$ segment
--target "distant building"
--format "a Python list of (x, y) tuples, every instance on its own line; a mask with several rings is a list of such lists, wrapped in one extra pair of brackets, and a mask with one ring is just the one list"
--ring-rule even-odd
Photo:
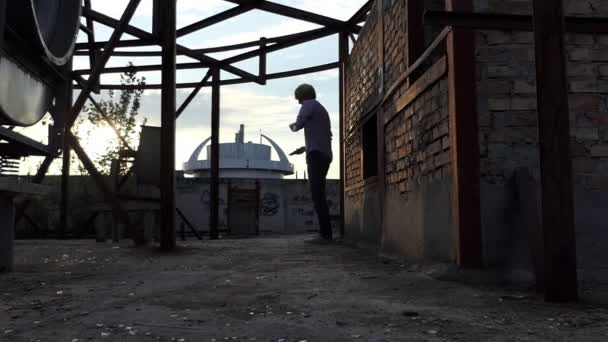
[[(250, 142), (246, 143), (244, 138), (245, 128), (242, 124), (239, 131), (235, 135), (235, 143), (220, 143), (220, 178), (276, 179), (280, 179), (286, 176), (294, 174), (294, 166), (290, 162), (288, 158), (281, 148), (271, 139), (264, 135), (260, 135), (270, 143), (270, 146), (262, 144), (258, 144)], [(210, 169), (211, 163), (209, 157), (211, 154), (210, 137), (199, 145), (192, 154), (189, 160), (183, 164), (183, 170), (186, 175), (205, 178), (210, 176)], [(274, 162), (271, 158), (273, 148), (280, 159)], [(207, 159), (199, 159), (201, 153), (206, 146)]]

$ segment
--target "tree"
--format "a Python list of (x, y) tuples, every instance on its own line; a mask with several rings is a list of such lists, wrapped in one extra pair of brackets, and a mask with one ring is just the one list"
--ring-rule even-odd
[[(118, 132), (126, 141), (127, 147), (123, 141), (116, 136), (112, 141), (108, 142), (109, 146), (106, 152), (99, 156), (95, 161), (100, 172), (107, 175), (110, 173), (112, 160), (118, 159), (120, 151), (124, 150), (135, 149), (135, 144), (138, 139), (139, 131), (138, 126), (142, 123), (138, 122), (141, 97), (144, 89), (140, 89), (145, 85), (145, 77), (138, 77), (136, 71), (128, 71), (121, 75), (121, 85), (126, 86), (128, 88), (117, 92), (112, 90), (108, 90), (107, 97), (98, 101), (100, 109), (93, 105), (85, 106), (78, 122), (73, 129), (74, 134), (78, 135), (82, 129), (84, 132), (85, 136), (90, 138), (95, 136), (95, 129), (108, 125), (104, 117), (104, 113)], [(79, 162), (79, 171), (83, 174), (87, 174)], [(84, 125), (84, 123), (89, 121), (90, 125)], [(145, 124), (147, 120), (143, 118), (143, 124)], [(128, 66), (134, 66), (130, 62)], [(123, 169), (121, 173), (127, 172)]]

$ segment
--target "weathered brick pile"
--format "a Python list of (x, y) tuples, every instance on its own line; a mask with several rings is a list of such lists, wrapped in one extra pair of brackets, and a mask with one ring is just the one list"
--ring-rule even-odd
[[(514, 170), (520, 167), (528, 167), (538, 180), (540, 176), (536, 104), (535, 60), (532, 33), (493, 31), (479, 31), (476, 35), (476, 54), (478, 91), (482, 180), (501, 185), (510, 179)], [(594, 35), (568, 34), (566, 38), (570, 89), (572, 153), (576, 184), (595, 190), (608, 190), (608, 36)], [(527, 14), (532, 13), (532, 0), (486, 1), (477, 0), (475, 10), (482, 12), (505, 12)], [(608, 2), (599, 0), (564, 0), (567, 15), (586, 16), (608, 16)]]

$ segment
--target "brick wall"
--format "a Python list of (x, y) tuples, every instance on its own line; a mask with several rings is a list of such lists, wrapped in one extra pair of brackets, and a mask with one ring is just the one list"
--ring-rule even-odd
[(398, 187), (400, 193), (406, 196), (420, 185), (451, 177), (450, 172), (450, 152), (447, 79), (445, 77), (425, 91), (393, 118), (385, 127), (385, 162), (386, 182), (388, 187)]
[[(516, 168), (527, 167), (531, 169), (536, 179), (540, 178), (536, 105), (535, 62), (532, 33), (497, 31), (479, 31), (476, 35), (476, 56), (478, 85), (482, 179), (492, 184), (503, 184), (509, 180)], [(572, 155), (576, 184), (591, 190), (608, 190), (608, 36), (568, 34), (566, 38), (570, 89)], [(506, 12), (528, 14), (532, 12), (532, 0), (514, 0), (506, 1), (475, 1), (476, 10), (483, 12)], [(587, 16), (608, 16), (608, 2), (599, 0), (563, 0), (568, 15)]]
[[(382, 18), (379, 18), (379, 9), (377, 1), (373, 6), (369, 17), (353, 49), (346, 65), (345, 81), (346, 85), (345, 114), (345, 183), (348, 197), (361, 193), (363, 185), (361, 125), (367, 118), (376, 114), (381, 116), (380, 123), (384, 123), (383, 117), (394, 116), (385, 128), (387, 135), (378, 143), (391, 151), (385, 151), (386, 165), (384, 171), (387, 187), (401, 187), (404, 193), (416, 182), (420, 182), (424, 179), (431, 180), (447, 172), (444, 168), (444, 164), (449, 163), (449, 154), (446, 150), (449, 140), (446, 136), (448, 131), (447, 114), (447, 88), (445, 80), (424, 92), (414, 101), (399, 113), (391, 113), (399, 100), (408, 90), (411, 84), (398, 80), (408, 67), (406, 14), (407, 16), (407, 0), (383, 0)], [(445, 53), (444, 44), (415, 75), (419, 77)], [(424, 43), (429, 45), (441, 29), (435, 28), (426, 28)], [(425, 0), (425, 9), (443, 9), (443, 0)], [(389, 89), (400, 82), (400, 88), (382, 103), (383, 97)], [(434, 151), (439, 144), (438, 155), (426, 151), (427, 147)], [(397, 139), (403, 146), (394, 144), (393, 138)]]
[(403, 20), (406, 12), (406, 1), (401, 0), (399, 1), (385, 1), (384, 8), (384, 19), (383, 17), (384, 28), (384, 89), (387, 89), (395, 83), (400, 75), (407, 69), (407, 29), (405, 20)]

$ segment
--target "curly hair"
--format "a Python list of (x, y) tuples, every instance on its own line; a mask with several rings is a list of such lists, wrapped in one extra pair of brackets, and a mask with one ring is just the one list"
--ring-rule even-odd
[(299, 101), (312, 100), (316, 99), (316, 92), (313, 86), (312, 86), (308, 84), (302, 84), (296, 88), (294, 92), (294, 94), (295, 98)]

